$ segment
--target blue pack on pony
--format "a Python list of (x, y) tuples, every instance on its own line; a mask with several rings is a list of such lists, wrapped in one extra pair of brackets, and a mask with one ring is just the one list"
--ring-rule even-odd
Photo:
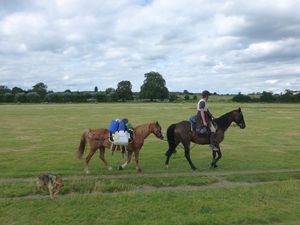
[(119, 122), (118, 131), (126, 131), (127, 130), (126, 127), (126, 123), (125, 125), (124, 121), (120, 120)]
[(112, 120), (109, 127), (109, 131), (113, 134), (118, 131), (125, 131), (126, 129), (126, 123), (125, 125), (124, 121), (116, 119), (114, 120)]
[(119, 122), (118, 120), (112, 120), (110, 124), (109, 129), (110, 133), (112, 133), (112, 134), (116, 132), (117, 130), (118, 132)]

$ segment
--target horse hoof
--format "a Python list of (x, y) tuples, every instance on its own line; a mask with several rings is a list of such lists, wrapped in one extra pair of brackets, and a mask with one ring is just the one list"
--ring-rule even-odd
[(90, 174), (90, 171), (89, 170), (85, 170), (86, 175), (87, 174)]
[(112, 171), (112, 167), (110, 165), (108, 168), (109, 171)]
[(143, 172), (142, 171), (141, 168), (137, 169), (138, 174), (139, 173)]
[(169, 169), (169, 165), (165, 165), (166, 169)]
[(194, 171), (197, 171), (197, 168), (196, 167), (191, 169)]
[(118, 170), (123, 170), (123, 167), (120, 165), (119, 164)]
[(218, 166), (215, 164), (211, 164), (210, 168), (213, 169), (217, 168)]

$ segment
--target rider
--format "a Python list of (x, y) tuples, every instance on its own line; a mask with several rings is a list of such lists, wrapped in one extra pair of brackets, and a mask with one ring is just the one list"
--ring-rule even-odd
[(218, 144), (216, 140), (216, 135), (217, 125), (213, 122), (213, 118), (214, 119), (212, 115), (209, 111), (206, 103), (210, 94), (209, 91), (205, 90), (201, 93), (203, 98), (198, 102), (197, 108), (196, 123), (196, 132), (203, 134), (206, 133), (210, 133), (210, 146), (212, 150), (217, 151), (219, 150)]

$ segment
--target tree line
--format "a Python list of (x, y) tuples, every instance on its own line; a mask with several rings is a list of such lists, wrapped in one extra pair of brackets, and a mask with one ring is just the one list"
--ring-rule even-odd
[[(132, 85), (130, 81), (125, 80), (121, 81), (117, 84), (117, 88), (108, 88), (104, 91), (99, 91), (97, 86), (95, 86), (94, 91), (77, 91), (73, 92), (70, 90), (66, 90), (63, 92), (58, 92), (48, 91), (48, 86), (42, 82), (35, 84), (32, 88), (28, 90), (24, 90), (18, 87), (14, 87), (10, 89), (6, 86), (0, 84), (0, 102), (5, 103), (11, 103), (15, 102), (20, 103), (38, 103), (42, 102), (57, 103), (73, 102), (77, 103), (82, 102), (115, 102), (122, 101), (122, 102), (135, 100), (140, 99), (149, 101), (153, 101), (157, 100), (164, 101), (165, 99), (169, 99), (169, 92), (166, 86), (166, 82), (160, 73), (152, 71), (144, 75), (145, 79), (140, 89), (140, 92), (136, 93), (132, 92)], [(172, 94), (170, 99), (172, 102)]]
[(300, 92), (287, 89), (284, 93), (279, 94), (275, 94), (271, 92), (267, 92), (265, 91), (259, 94), (255, 95), (256, 94), (248, 95), (244, 95), (240, 93), (237, 94), (239, 95), (236, 95), (231, 99), (235, 102), (245, 102), (249, 103), (254, 102), (276, 103), (300, 103)]
[[(166, 86), (166, 82), (161, 74), (152, 71), (143, 75), (146, 78), (140, 88), (140, 92), (132, 92), (132, 85), (130, 81), (124, 80), (119, 82), (116, 89), (111, 87), (103, 91), (99, 91), (96, 85), (93, 91), (76, 91), (66, 90), (63, 92), (59, 92), (49, 91), (47, 85), (42, 82), (35, 84), (31, 89), (27, 90), (17, 87), (10, 89), (6, 86), (0, 84), (0, 103), (38, 103), (42, 102), (57, 103), (66, 103), (71, 102), (75, 103), (90, 102), (109, 102), (142, 101), (171, 101), (169, 102), (178, 101), (197, 101), (198, 99), (197, 95), (184, 90), (183, 93), (177, 92), (170, 92)], [(232, 102), (268, 102), (272, 103), (281, 102), (300, 103), (300, 92), (298, 91), (286, 90), (285, 93), (279, 94), (275, 94), (271, 92), (264, 92), (256, 94), (252, 94), (246, 95), (239, 93), (232, 98)], [(212, 95), (218, 95), (215, 91)]]

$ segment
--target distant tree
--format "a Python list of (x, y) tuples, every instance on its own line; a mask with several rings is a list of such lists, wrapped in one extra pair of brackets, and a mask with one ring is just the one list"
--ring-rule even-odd
[(189, 94), (189, 91), (188, 90), (184, 90), (183, 93), (185, 94)]
[(63, 101), (66, 102), (72, 102), (72, 93), (68, 92), (65, 92), (63, 97)]
[(193, 100), (197, 100), (197, 96), (195, 94), (193, 97)]
[(112, 92), (111, 93), (107, 95), (107, 100), (111, 102), (115, 102), (119, 100), (118, 95), (116, 92), (116, 91)]
[(241, 92), (239, 92), (237, 96), (236, 94), (232, 99), (232, 101), (237, 102), (251, 102), (251, 100), (250, 96), (241, 94)]
[(40, 95), (36, 92), (30, 92), (26, 94), (26, 99), (27, 97), (28, 102), (33, 103), (37, 103), (41, 101), (41, 99)]
[(185, 100), (189, 100), (190, 98), (190, 97), (187, 93), (184, 97)]
[(177, 95), (174, 93), (170, 93), (169, 96), (169, 100), (170, 102), (174, 102), (177, 98)]
[(96, 96), (97, 102), (106, 102), (107, 100), (107, 96), (105, 92), (97, 92), (95, 98)]
[(10, 93), (11, 91), (8, 87), (4, 85), (0, 85), (0, 94)]
[(275, 97), (274, 97), (272, 92), (269, 92), (263, 91), (260, 97), (260, 101), (263, 102), (275, 102), (276, 98), (275, 100)]
[(94, 88), (94, 92), (98, 92), (98, 87), (96, 85)]
[(165, 87), (166, 83), (161, 74), (160, 73), (151, 71), (153, 72), (146, 73), (145, 76), (146, 80), (145, 78), (143, 85), (141, 86), (140, 97), (144, 99), (150, 99), (152, 102), (153, 100), (154, 99), (158, 99), (162, 100), (169, 97), (169, 92), (166, 86)]
[(116, 90), (113, 88), (107, 88), (105, 91), (106, 94), (110, 94), (115, 92)]
[(127, 100), (131, 100), (133, 99), (132, 86), (130, 82), (131, 81), (123, 81), (119, 82), (117, 87), (116, 92), (118, 96), (118, 98), (122, 100), (123, 101)]
[(66, 93), (62, 93), (54, 92), (53, 93), (49, 93), (45, 96), (45, 100), (46, 102), (55, 103), (60, 103), (64, 102), (64, 94)]
[(12, 92), (14, 95), (18, 93), (21, 93), (26, 92), (24, 90), (18, 87), (14, 87), (13, 89), (12, 87)]
[(14, 95), (11, 93), (8, 92), (4, 94), (3, 99), (4, 102), (10, 103), (14, 102)]
[(47, 93), (47, 85), (43, 84), (45, 83), (40, 82), (36, 84), (33, 87), (32, 92), (36, 92), (40, 97), (41, 101), (42, 99), (43, 101)]
[(15, 102), (26, 103), (27, 101), (26, 95), (23, 91), (22, 93), (16, 93), (14, 99)]
[(71, 93), (71, 90), (69, 89), (67, 89), (63, 92), (68, 93), (66, 92)]

